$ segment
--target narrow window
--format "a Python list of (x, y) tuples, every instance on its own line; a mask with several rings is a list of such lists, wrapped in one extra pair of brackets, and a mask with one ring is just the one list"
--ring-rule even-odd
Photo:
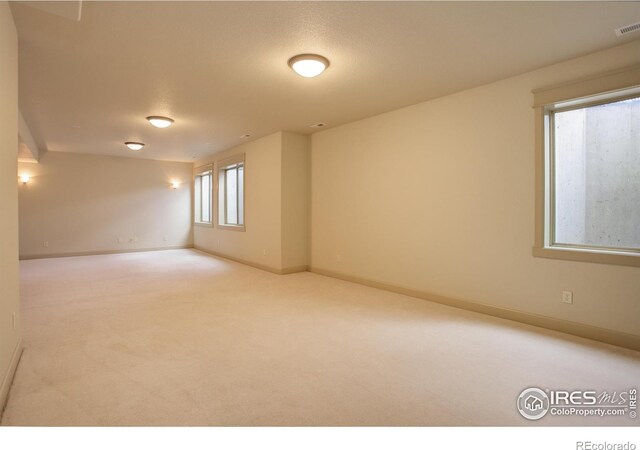
[(194, 178), (194, 220), (196, 224), (206, 224), (210, 225), (212, 222), (212, 170), (211, 166), (205, 166), (207, 167), (197, 169)]
[(218, 223), (220, 227), (244, 231), (244, 155), (219, 162), (218, 171), (218, 186), (219, 214)]

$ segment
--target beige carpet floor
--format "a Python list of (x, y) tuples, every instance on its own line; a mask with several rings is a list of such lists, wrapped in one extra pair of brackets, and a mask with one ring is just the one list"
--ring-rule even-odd
[(531, 386), (609, 390), (625, 390), (640, 383), (640, 353), (448, 307), (310, 273), (279, 276), (192, 250), (154, 252), (21, 261), (21, 279), (25, 348), (2, 420), (3, 425), (502, 425), (638, 425), (628, 418), (546, 418), (534, 423), (519, 417), (515, 400), (522, 389)]

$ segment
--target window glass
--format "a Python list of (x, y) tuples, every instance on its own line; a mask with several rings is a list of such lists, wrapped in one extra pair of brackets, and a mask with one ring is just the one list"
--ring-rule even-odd
[(202, 184), (200, 176), (196, 176), (194, 183), (194, 203), (195, 209), (194, 213), (196, 222), (201, 222), (202, 212), (202, 205), (201, 186)]
[(238, 208), (237, 176), (238, 169), (236, 168), (226, 170), (226, 223), (235, 225), (238, 224), (238, 213), (237, 206)]
[(235, 230), (244, 231), (244, 164), (243, 155), (238, 155), (226, 160), (218, 161), (217, 176), (218, 214), (218, 226), (228, 226)]
[(238, 167), (238, 224), (244, 224), (244, 166), (242, 165)]
[(212, 197), (211, 193), (212, 183), (212, 171), (208, 170), (197, 174), (194, 178), (194, 221), (197, 223), (212, 223), (212, 214), (211, 210), (212, 206)]
[(201, 219), (202, 222), (211, 222), (211, 173), (202, 176), (201, 191), (201, 196), (202, 200), (201, 207), (202, 214)]
[(640, 249), (640, 97), (599, 105), (552, 113), (553, 147), (553, 163), (554, 224), (553, 244), (561, 244), (618, 249)]

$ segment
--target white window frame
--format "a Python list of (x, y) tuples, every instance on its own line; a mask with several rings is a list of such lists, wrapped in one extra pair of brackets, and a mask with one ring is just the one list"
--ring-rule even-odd
[[(212, 227), (214, 223), (214, 191), (213, 187), (214, 181), (214, 175), (213, 164), (208, 164), (194, 169), (193, 184), (194, 193), (193, 198), (193, 216), (194, 225)], [(209, 201), (210, 221), (205, 221), (199, 220), (201, 217), (201, 205), (199, 210), (196, 202), (198, 198), (197, 189), (198, 184), (197, 179), (207, 174), (210, 176), (209, 193)], [(200, 217), (198, 217), (198, 211), (200, 211)]]
[[(216, 162), (216, 195), (218, 202), (218, 212), (216, 222), (216, 226), (221, 229), (236, 231), (246, 231), (246, 176), (246, 172), (245, 155), (242, 153)], [(227, 170), (240, 167), (243, 166), (242, 200), (243, 224), (233, 224), (227, 223), (226, 216), (226, 205), (227, 201), (226, 190), (226, 174)], [(238, 208), (240, 208), (240, 201), (238, 198)]]
[(555, 113), (563, 111), (619, 101), (640, 96), (640, 65), (631, 67), (576, 81), (533, 91), (534, 95), (536, 138), (536, 203), (535, 212), (536, 222), (533, 255), (538, 257), (607, 264), (640, 266), (640, 251), (636, 249), (622, 249), (555, 243), (554, 234), (555, 195), (553, 191), (554, 169), (554, 149), (553, 122)]

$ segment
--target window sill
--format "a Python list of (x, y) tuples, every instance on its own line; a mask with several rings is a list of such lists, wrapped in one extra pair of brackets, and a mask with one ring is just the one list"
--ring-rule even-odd
[(604, 264), (629, 266), (640, 267), (640, 254), (599, 250), (593, 249), (580, 249), (561, 247), (533, 247), (532, 252), (533, 256), (538, 257), (572, 261), (585, 262)]
[(209, 228), (213, 227), (213, 223), (201, 222), (194, 222), (194, 226), (203, 227), (209, 227)]
[(245, 232), (245, 226), (243, 225), (227, 225), (219, 224), (216, 226), (220, 229), (225, 230), (238, 231)]

